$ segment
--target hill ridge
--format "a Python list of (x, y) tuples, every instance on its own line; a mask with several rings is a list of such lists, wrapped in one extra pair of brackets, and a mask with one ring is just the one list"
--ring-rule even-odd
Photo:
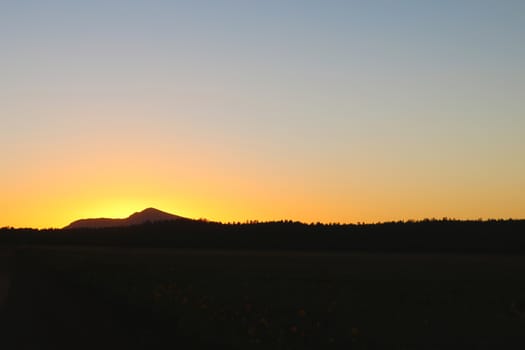
[(65, 227), (63, 229), (91, 228), (95, 228), (118, 227), (138, 225), (148, 222), (173, 221), (182, 219), (186, 219), (183, 217), (165, 212), (152, 207), (150, 207), (132, 214), (126, 218), (108, 218), (104, 217), (96, 218), (87, 218), (74, 221)]

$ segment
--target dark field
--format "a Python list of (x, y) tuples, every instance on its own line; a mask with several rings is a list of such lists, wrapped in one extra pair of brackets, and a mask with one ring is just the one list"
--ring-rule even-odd
[(429, 254), (399, 254), (233, 251), (80, 247), (19, 247), (13, 261), (11, 288), (3, 319), (4, 340), (13, 348), (125, 348), (326, 349), (456, 349), (523, 348), (525, 341), (525, 256)]

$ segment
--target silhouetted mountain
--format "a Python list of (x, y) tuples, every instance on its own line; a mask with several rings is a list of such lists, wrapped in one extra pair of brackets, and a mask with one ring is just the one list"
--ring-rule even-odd
[(83, 219), (72, 222), (71, 224), (65, 227), (65, 229), (90, 228), (122, 227), (125, 226), (139, 225), (148, 222), (153, 222), (172, 221), (186, 218), (171, 214), (152, 208), (148, 208), (140, 212), (136, 212), (127, 218), (123, 219), (97, 218)]

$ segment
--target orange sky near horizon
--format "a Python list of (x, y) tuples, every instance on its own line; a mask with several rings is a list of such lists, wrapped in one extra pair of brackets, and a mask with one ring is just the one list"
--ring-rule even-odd
[(178, 215), (224, 222), (254, 220), (289, 220), (351, 223), (448, 217), (460, 219), (525, 218), (525, 26), (523, 1), (485, 1), (472, 3), (452, 1), (379, 1), (355, 3), (348, 1), (156, 1), (28, 1), (3, 4), (0, 13), (0, 101), (0, 226), (47, 228), (65, 226), (76, 219), (94, 217), (126, 217), (149, 206)]
[[(204, 158), (178, 159), (176, 164), (167, 164), (168, 159), (151, 159), (149, 154), (140, 158), (148, 161), (137, 161), (135, 152), (131, 158), (119, 156), (103, 158), (97, 156), (80, 166), (74, 166), (70, 159), (64, 162), (67, 166), (46, 162), (42, 164), (32, 162), (21, 177), (18, 172), (12, 174), (11, 185), (5, 189), (0, 204), (0, 226), (31, 227), (63, 227), (73, 220), (90, 217), (124, 217), (150, 206), (182, 216), (222, 221), (269, 220), (291, 219), (307, 222), (375, 222), (379, 221), (450, 217), (463, 219), (492, 218), (523, 218), (524, 198), (518, 187), (520, 179), (490, 186), (486, 183), (468, 183), (469, 179), (453, 179), (453, 174), (429, 176), (423, 172), (419, 174), (407, 174), (391, 169), (388, 182), (383, 179), (381, 166), (369, 173), (349, 170), (350, 176), (327, 170), (312, 172), (298, 166), (285, 172), (277, 164), (273, 167), (258, 167), (257, 161), (238, 164), (235, 160), (225, 159), (206, 162)], [(364, 186), (362, 181), (372, 185)]]
[[(48, 160), (38, 154), (32, 154), (33, 159), (25, 163), (24, 172), (17, 168), (3, 173), (3, 179), (7, 175), (12, 186), (5, 188), (0, 204), (1, 217), (0, 226), (31, 227), (41, 228), (62, 227), (79, 218), (98, 217), (126, 217), (149, 206), (190, 218), (205, 218), (222, 222), (256, 220), (262, 221), (288, 219), (310, 222), (337, 222), (346, 223), (450, 217), (462, 219), (495, 218), (521, 218), (524, 206), (523, 192), (514, 191), (522, 179), (509, 177), (506, 183), (491, 182), (490, 178), (499, 174), (486, 167), (480, 169), (489, 179), (474, 179), (441, 169), (439, 164), (426, 164), (416, 173), (412, 167), (409, 172), (401, 166), (366, 163), (366, 157), (355, 162), (361, 167), (347, 166), (346, 172), (341, 172), (341, 165), (334, 167), (328, 159), (325, 167), (311, 166), (323, 161), (319, 157), (312, 165), (307, 159), (277, 162), (275, 158), (266, 162), (230, 153), (219, 147), (199, 148), (193, 156), (184, 151), (149, 149), (129, 149), (123, 154), (119, 149), (104, 152), (96, 148), (83, 154), (82, 163), (76, 159), (82, 150), (74, 143), (62, 146), (70, 151)], [(44, 149), (41, 155), (53, 153)], [(108, 139), (104, 146), (112, 145)]]

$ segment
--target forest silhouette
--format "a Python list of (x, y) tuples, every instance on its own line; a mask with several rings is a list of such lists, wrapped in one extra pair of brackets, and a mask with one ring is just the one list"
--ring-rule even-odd
[(423, 252), (448, 253), (480, 253), (525, 254), (525, 220), (490, 220), (467, 221), (447, 219), (427, 219), (420, 221), (403, 221), (372, 224), (325, 224), (321, 223), (309, 224), (285, 220), (269, 222), (223, 223), (186, 219), (182, 218), (173, 221), (147, 222), (143, 224), (123, 227), (59, 229), (0, 228), (0, 244), (9, 245), (83, 245), (186, 248), (192, 249), (306, 250), (418, 253)]

